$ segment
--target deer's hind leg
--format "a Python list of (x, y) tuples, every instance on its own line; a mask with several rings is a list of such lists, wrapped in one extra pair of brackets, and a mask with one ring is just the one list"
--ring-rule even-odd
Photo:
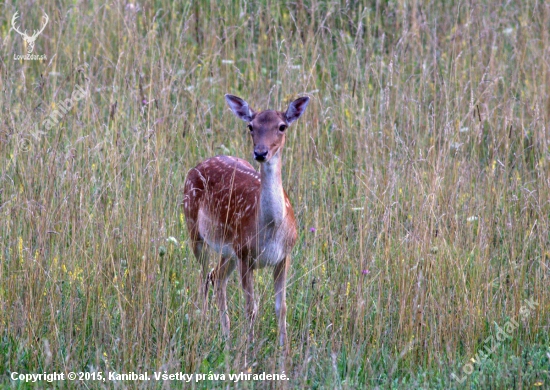
[(200, 235), (196, 231), (196, 235), (192, 235), (192, 246), (193, 252), (195, 256), (201, 267), (201, 284), (199, 290), (199, 296), (201, 296), (203, 300), (203, 311), (207, 312), (208, 308), (208, 296), (209, 284), (211, 283), (210, 274), (208, 270), (208, 257), (207, 259), (208, 252), (206, 244)]
[(236, 265), (235, 258), (221, 256), (220, 262), (212, 272), (210, 272), (209, 277), (213, 284), (215, 289), (215, 293), (217, 300), (223, 334), (225, 338), (229, 338), (230, 330), (230, 323), (227, 306), (227, 298), (226, 293), (227, 283), (231, 273), (235, 268)]
[(240, 265), (241, 282), (245, 297), (246, 307), (246, 313), (248, 321), (249, 330), (248, 337), (249, 343), (252, 344), (254, 340), (254, 325), (255, 319), (257, 312), (257, 307), (254, 295), (254, 290), (253, 267), (249, 263), (248, 259), (244, 260), (241, 260)]

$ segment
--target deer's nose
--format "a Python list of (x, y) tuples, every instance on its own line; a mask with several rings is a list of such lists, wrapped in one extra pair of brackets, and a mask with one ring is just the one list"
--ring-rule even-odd
[(268, 149), (266, 146), (260, 145), (261, 146), (256, 146), (254, 150), (254, 156), (255, 160), (261, 162), (265, 161), (268, 153)]

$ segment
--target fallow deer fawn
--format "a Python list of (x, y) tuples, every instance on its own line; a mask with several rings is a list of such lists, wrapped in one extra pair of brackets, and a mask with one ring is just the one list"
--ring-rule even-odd
[[(246, 122), (254, 144), (254, 159), (261, 163), (260, 174), (245, 160), (229, 156), (219, 156), (207, 159), (188, 172), (184, 188), (184, 212), (194, 254), (203, 267), (205, 310), (209, 283), (214, 284), (224, 337), (229, 337), (230, 327), (226, 298), (227, 281), (232, 271), (238, 266), (246, 301), (246, 310), (249, 323), (249, 342), (253, 341), (253, 325), (257, 307), (254, 299), (253, 270), (268, 266), (274, 267), (275, 308), (279, 326), (279, 342), (287, 351), (286, 332), (286, 278), (290, 260), (290, 253), (297, 239), (296, 223), (294, 213), (288, 197), (282, 186), (282, 151), (285, 141), (287, 128), (303, 114), (309, 102), (309, 97), (301, 97), (291, 103), (285, 112), (270, 110), (256, 112), (241, 98), (227, 94), (225, 98), (230, 108), (237, 117)], [(208, 261), (205, 255), (207, 245), (220, 255), (219, 264), (206, 276)]]

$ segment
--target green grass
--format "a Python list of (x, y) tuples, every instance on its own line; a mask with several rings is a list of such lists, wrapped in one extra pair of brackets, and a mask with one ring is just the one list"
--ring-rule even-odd
[[(133, 8), (123, 3), (7, 1), (1, 5), (0, 132), (0, 385), (17, 388), (37, 387), (10, 380), (10, 373), (89, 371), (199, 373), (280, 372), (272, 278), (268, 270), (256, 272), (256, 291), (260, 303), (248, 368), (243, 366), (247, 335), (243, 293), (234, 274), (227, 293), (233, 332), (229, 344), (224, 346), (215, 303), (208, 314), (200, 313), (200, 268), (189, 250), (181, 205), (185, 173), (203, 159), (220, 153), (251, 159), (252, 147), (245, 126), (228, 111), (223, 94), (238, 94), (258, 109), (283, 109), (294, 97), (308, 95), (312, 100), (304, 116), (289, 131), (284, 153), (283, 180), (298, 219), (299, 239), (294, 250), (287, 294), (291, 361), (286, 368), (289, 388), (472, 388), (545, 388), (550, 386), (550, 178), (550, 41), (550, 8), (542, 1), (502, 2), (298, 1), (285, 5), (270, 1), (186, 2), (152, 1)], [(44, 10), (51, 20), (36, 42), (34, 54), (47, 54), (46, 61), (15, 61), (12, 56), (26, 52), (22, 37), (10, 30), (13, 13), (19, 10), (22, 29), (37, 29)], [(461, 383), (453, 379), (484, 348), (484, 341), (510, 320), (518, 320), (519, 328)], [(79, 85), (89, 94), (48, 131), (41, 124)], [(87, 382), (78, 387), (162, 387), (162, 382)], [(222, 388), (230, 382), (170, 383), (171, 387)], [(279, 387), (283, 383), (241, 382), (238, 387), (257, 388)], [(539, 303), (524, 319), (519, 312), (526, 298)], [(55, 386), (68, 389), (76, 384), (58, 381)]]

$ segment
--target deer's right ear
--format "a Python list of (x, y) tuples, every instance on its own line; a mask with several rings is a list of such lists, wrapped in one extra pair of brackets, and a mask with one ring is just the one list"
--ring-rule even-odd
[(234, 95), (226, 94), (225, 98), (230, 108), (237, 117), (244, 121), (248, 122), (252, 121), (256, 113), (251, 109), (246, 101)]
[(285, 114), (286, 119), (289, 124), (297, 120), (305, 111), (308, 105), (309, 101), (309, 97), (301, 97), (290, 103), (290, 104)]

